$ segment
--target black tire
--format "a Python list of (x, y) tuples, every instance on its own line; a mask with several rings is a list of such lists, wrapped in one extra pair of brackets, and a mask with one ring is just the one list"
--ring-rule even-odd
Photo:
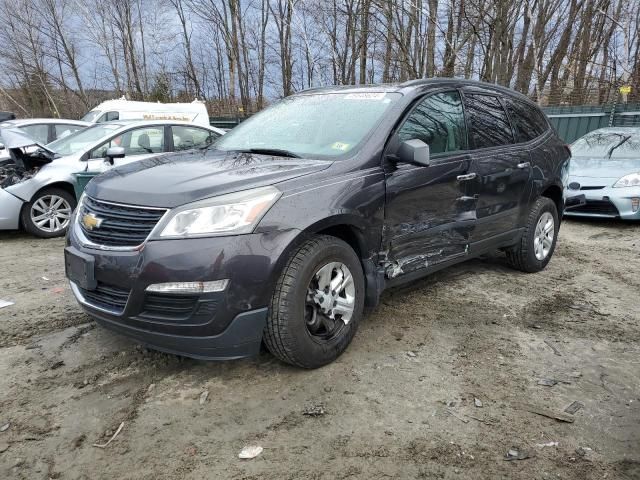
[[(551, 199), (544, 197), (539, 197), (532, 207), (529, 214), (525, 230), (519, 243), (506, 251), (508, 261), (512, 267), (523, 272), (532, 273), (538, 272), (544, 269), (549, 262), (554, 252), (556, 246), (560, 224), (556, 205)], [(554, 225), (554, 234), (551, 246), (548, 253), (543, 260), (537, 258), (534, 250), (534, 246), (536, 227), (540, 218), (547, 212), (553, 217)]]
[[(42, 238), (51, 238), (63, 236), (67, 233), (68, 224), (59, 230), (49, 231), (39, 227), (33, 220), (31, 214), (39, 200), (54, 196), (61, 198), (69, 205), (70, 209), (68, 213), (70, 217), (77, 204), (76, 198), (64, 189), (56, 188), (45, 188), (35, 194), (31, 201), (24, 205), (21, 212), (21, 223), (25, 230), (35, 236)], [(48, 224), (53, 229), (53, 224)]]
[[(299, 367), (311, 369), (320, 367), (330, 363), (346, 350), (354, 336), (363, 313), (365, 292), (364, 276), (359, 258), (350, 246), (338, 238), (318, 234), (306, 241), (292, 254), (279, 278), (271, 301), (267, 323), (264, 334), (264, 340), (267, 347), (272, 354), (282, 361)], [(317, 271), (329, 262), (340, 262), (348, 268), (354, 281), (355, 291), (355, 305), (353, 314), (347, 324), (341, 323), (335, 337), (324, 340), (320, 340), (309, 331), (305, 317), (307, 306), (307, 290)]]

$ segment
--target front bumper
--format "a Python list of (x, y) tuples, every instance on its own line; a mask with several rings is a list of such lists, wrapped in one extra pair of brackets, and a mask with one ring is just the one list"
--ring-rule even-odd
[[(84, 290), (72, 282), (70, 287), (82, 308), (100, 324), (158, 350), (200, 359), (216, 360), (248, 357), (258, 353), (267, 316), (267, 309), (279, 271), (281, 258), (284, 250), (298, 234), (297, 229), (271, 233), (195, 239), (150, 241), (137, 250), (120, 251), (95, 249), (83, 246), (71, 232), (68, 247), (94, 258), (94, 278), (98, 286), (93, 290)], [(230, 279), (226, 291), (203, 294), (152, 294), (145, 291), (150, 284), (174, 282), (212, 281)]]
[(580, 207), (568, 209), (564, 212), (564, 216), (596, 217), (605, 218), (618, 218), (626, 220), (640, 220), (640, 206), (634, 210), (634, 203), (633, 199), (640, 199), (640, 188), (630, 187), (619, 188), (607, 187), (591, 190), (568, 190), (568, 196), (581, 194), (585, 194), (586, 205)]
[(0, 188), (0, 230), (14, 230), (19, 228), (19, 221), (21, 209), (24, 202), (20, 199)]

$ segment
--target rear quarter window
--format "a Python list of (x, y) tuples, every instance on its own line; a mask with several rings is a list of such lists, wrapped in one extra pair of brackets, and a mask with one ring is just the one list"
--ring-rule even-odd
[(506, 98), (505, 104), (513, 126), (517, 143), (528, 142), (540, 136), (548, 130), (549, 126), (544, 115), (538, 108), (519, 101)]
[(496, 96), (484, 94), (465, 94), (464, 99), (467, 117), (470, 124), (470, 130), (469, 135), (472, 147), (476, 149), (494, 147), (505, 145), (514, 144), (514, 139), (509, 119), (499, 100)]

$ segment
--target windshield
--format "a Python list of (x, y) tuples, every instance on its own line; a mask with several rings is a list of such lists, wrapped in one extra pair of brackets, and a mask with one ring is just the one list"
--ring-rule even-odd
[(640, 157), (640, 134), (633, 132), (624, 132), (594, 132), (586, 135), (575, 142), (571, 146), (572, 156), (578, 156), (601, 157), (621, 158), (630, 157)]
[(98, 124), (75, 133), (55, 141), (47, 145), (48, 148), (61, 156), (70, 155), (91, 148), (103, 139), (122, 127), (121, 125), (113, 124)]
[(102, 112), (98, 110), (92, 110), (85, 114), (80, 120), (85, 121), (91, 123), (95, 123), (101, 114)]
[(323, 158), (329, 158), (341, 156), (355, 149), (380, 120), (391, 104), (402, 96), (398, 93), (373, 92), (368, 91), (357, 93), (330, 93), (308, 94), (289, 97), (253, 116), (220, 138), (214, 147), (224, 151), (252, 151), (278, 154), (278, 152), (292, 156)]

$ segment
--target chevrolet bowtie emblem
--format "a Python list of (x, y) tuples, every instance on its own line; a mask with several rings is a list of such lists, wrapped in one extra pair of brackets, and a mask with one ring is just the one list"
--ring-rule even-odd
[(85, 229), (90, 231), (101, 226), (103, 219), (97, 217), (92, 213), (83, 215), (81, 222)]

